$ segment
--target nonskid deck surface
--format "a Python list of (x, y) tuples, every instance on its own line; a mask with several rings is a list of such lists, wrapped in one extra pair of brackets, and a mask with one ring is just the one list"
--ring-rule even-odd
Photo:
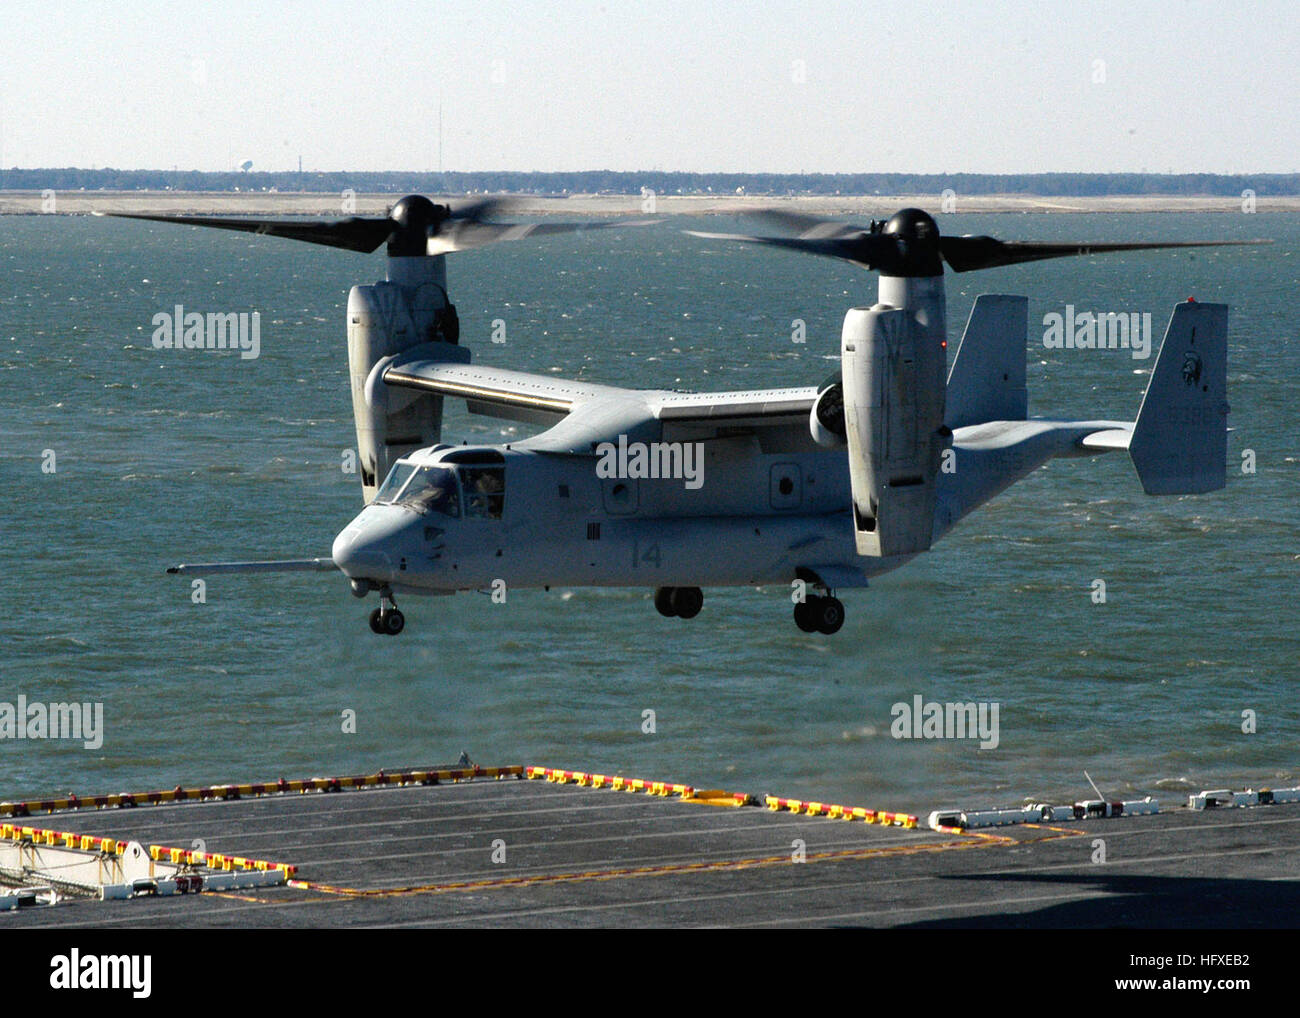
[(1243, 928), (1290, 926), (1300, 904), (1300, 805), (1164, 813), (1048, 825), (1026, 824), (961, 834), (792, 812), (752, 806), (714, 805), (677, 795), (627, 791), (510, 777), (349, 791), (63, 812), (23, 819), (24, 824), (294, 865), (294, 880), (283, 886), (115, 901), (69, 898), (55, 906), (0, 913), (0, 927), (78, 928), (436, 926), (947, 926)]

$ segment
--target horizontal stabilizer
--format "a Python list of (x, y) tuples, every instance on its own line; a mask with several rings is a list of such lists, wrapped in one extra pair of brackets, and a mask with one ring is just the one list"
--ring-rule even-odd
[(337, 567), (331, 558), (314, 558), (311, 559), (187, 564), (181, 564), (167, 568), (167, 574), (196, 575), (211, 575), (231, 573), (262, 573), (287, 572), (332, 571)]
[(1081, 439), (1079, 443), (1082, 448), (1106, 451), (1113, 451), (1128, 450), (1131, 439), (1131, 429), (1120, 429), (1116, 428), (1099, 431), (1088, 435)]

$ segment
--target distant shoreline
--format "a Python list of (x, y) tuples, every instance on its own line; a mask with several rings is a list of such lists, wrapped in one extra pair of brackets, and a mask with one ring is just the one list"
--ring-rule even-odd
[[(560, 214), (569, 216), (736, 215), (762, 208), (777, 208), (823, 215), (884, 218), (903, 207), (919, 207), (937, 215), (944, 211), (941, 195), (900, 195), (822, 196), (658, 195), (651, 208), (640, 195), (573, 195), (565, 197), (503, 195), (510, 203), (510, 213), (525, 216)], [(76, 215), (116, 212), (120, 213), (214, 215), (295, 215), (342, 218), (348, 215), (383, 215), (399, 195), (390, 193), (356, 194), (346, 207), (340, 194), (313, 192), (103, 191), (54, 191), (54, 214)], [(960, 213), (1055, 214), (1196, 212), (1243, 214), (1243, 199), (1238, 197), (1165, 195), (1062, 197), (1019, 195), (958, 195), (949, 211)], [(0, 191), (0, 215), (34, 215), (47, 213), (48, 200), (42, 191)], [(1256, 212), (1300, 212), (1300, 196), (1262, 196), (1254, 200)], [(452, 204), (478, 199), (484, 195), (429, 195)]]

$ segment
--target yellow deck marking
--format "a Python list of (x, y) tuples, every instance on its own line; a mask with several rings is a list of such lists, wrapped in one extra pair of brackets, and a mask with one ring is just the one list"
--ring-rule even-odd
[[(343, 898), (400, 896), (460, 892), (561, 883), (620, 879), (702, 872), (721, 872), (779, 865), (796, 865), (789, 854), (719, 861), (655, 865), (625, 868), (613, 868), (554, 874), (493, 878), (392, 888), (358, 889), (297, 880), (290, 881), (289, 886)], [(805, 854), (805, 863), (896, 856), (1024, 843), (1011, 837), (981, 833), (968, 835), (969, 840), (959, 841), (813, 852)], [(1054, 840), (1055, 835), (1032, 840)]]

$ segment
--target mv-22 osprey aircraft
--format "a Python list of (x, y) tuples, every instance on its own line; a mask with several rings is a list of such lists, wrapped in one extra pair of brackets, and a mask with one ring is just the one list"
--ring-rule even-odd
[[(794, 588), (794, 620), (803, 632), (835, 633), (845, 620), (835, 589), (860, 587), (927, 550), (961, 519), (1054, 457), (1128, 450), (1146, 493), (1154, 495), (1209, 492), (1226, 483), (1226, 305), (1186, 302), (1175, 307), (1135, 421), (1027, 419), (1027, 297), (983, 294), (975, 301), (951, 370), (947, 372), (944, 265), (959, 272), (1055, 257), (1234, 242), (1068, 244), (1000, 241), (986, 236), (942, 236), (932, 216), (911, 208), (866, 228), (781, 212), (765, 214), (795, 237), (701, 234), (839, 258), (880, 274), (877, 304), (849, 309), (843, 324), (841, 371), (822, 385), (712, 393), (625, 389), (472, 364), (447, 293), (446, 254), (496, 241), (583, 228), (578, 224), (507, 225), (485, 219), (499, 205), (489, 200), (456, 210), (408, 195), (383, 216), (331, 222), (141, 215), (137, 218), (263, 233), (367, 253), (387, 244), (387, 280), (351, 289), (347, 312), (351, 386), (365, 508), (335, 537), (330, 558), (174, 566), (176, 574), (342, 570), (358, 598), (378, 591), (381, 605), (369, 616), (373, 632), (395, 635), (405, 627), (394, 594), (569, 586), (653, 587), (659, 613), (686, 619), (701, 612), (704, 587), (783, 585)], [(470, 412), (547, 426), (535, 436), (497, 446), (442, 444), (443, 401), (464, 398)], [(682, 480), (693, 453), (696, 484)]]

